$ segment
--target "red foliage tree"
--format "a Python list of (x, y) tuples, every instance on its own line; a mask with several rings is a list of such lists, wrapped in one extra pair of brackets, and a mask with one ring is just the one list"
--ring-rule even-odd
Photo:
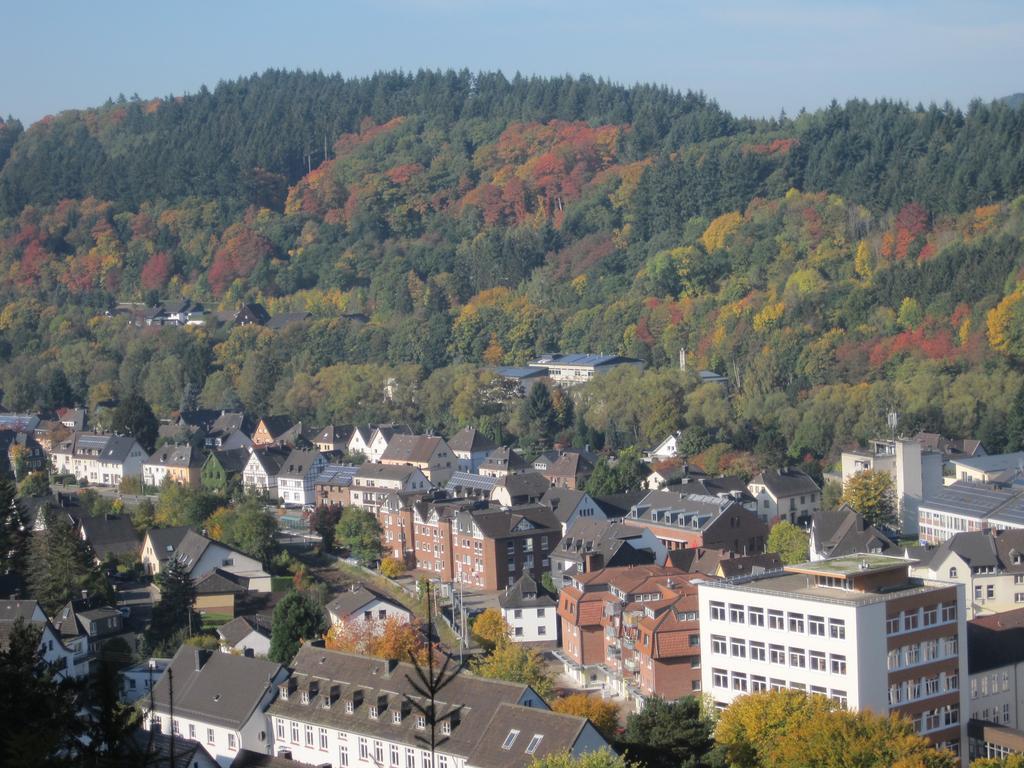
[(158, 251), (149, 258), (140, 273), (140, 282), (143, 289), (147, 291), (159, 291), (165, 287), (170, 276), (173, 265), (171, 256), (167, 252)]

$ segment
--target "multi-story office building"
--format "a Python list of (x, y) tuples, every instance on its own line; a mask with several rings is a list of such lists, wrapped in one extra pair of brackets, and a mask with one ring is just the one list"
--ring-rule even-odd
[(870, 710), (880, 714), (899, 713), (911, 718), (917, 731), (938, 744), (959, 752), (966, 742), (967, 700), (961, 681), (967, 672), (963, 585), (931, 582), (910, 578), (906, 559), (881, 555), (859, 554), (787, 567), (781, 572), (699, 584), (702, 687), (721, 708), (745, 693), (771, 689), (795, 689), (828, 696), (853, 710)]
[(957, 481), (921, 502), (919, 510), (919, 538), (923, 543), (936, 545), (948, 540), (958, 533), (980, 531), (989, 529), (1004, 530), (1024, 528), (1024, 488), (1017, 486), (1003, 486), (984, 484), (967, 481)]

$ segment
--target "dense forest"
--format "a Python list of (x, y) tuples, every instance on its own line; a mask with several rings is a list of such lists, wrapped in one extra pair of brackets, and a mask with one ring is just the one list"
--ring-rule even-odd
[[(612, 447), (657, 442), (667, 430), (684, 429), (689, 452), (716, 468), (805, 458), (830, 461), (839, 447), (874, 435), (889, 408), (899, 409), (904, 429), (981, 437), (992, 450), (1019, 447), (1024, 331), (1024, 111), (1002, 102), (956, 107), (858, 101), (767, 121), (733, 117), (704, 95), (651, 86), (624, 87), (591, 78), (530, 78), (463, 72), (385, 73), (362, 79), (272, 70), (175, 99), (124, 99), (42, 120), (26, 129), (14, 118), (0, 122), (0, 378), (4, 407), (18, 410), (103, 402), (139, 392), (161, 416), (186, 405), (233, 406), (339, 423), (392, 418), (443, 431), (474, 422), (502, 441), (529, 433), (520, 404), (485, 371), (488, 365), (521, 363), (542, 350), (589, 351), (633, 355), (649, 363), (647, 372), (622, 371), (553, 400), (559, 417), (547, 436)], [(305, 310), (312, 319), (277, 331), (258, 327), (135, 328), (103, 313), (117, 302), (181, 298), (225, 311), (258, 300), (273, 314)], [(693, 368), (710, 368), (730, 376), (729, 393), (677, 370), (680, 347)]]

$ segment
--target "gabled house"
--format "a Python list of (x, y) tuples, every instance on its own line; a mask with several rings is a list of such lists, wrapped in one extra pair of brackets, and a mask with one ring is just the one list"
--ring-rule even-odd
[(211, 449), (229, 450), (252, 447), (253, 442), (250, 436), (252, 428), (244, 412), (238, 411), (222, 411), (219, 417), (214, 420), (204, 438), (206, 448)]
[(80, 664), (90, 663), (86, 656), (95, 657), (105, 644), (116, 638), (123, 638), (130, 647), (134, 647), (134, 635), (124, 627), (122, 614), (97, 596), (90, 596), (83, 591), (82, 597), (71, 600), (58, 610), (50, 620), (67, 648), (72, 649), (77, 657), (81, 659)]
[(251, 453), (250, 448), (242, 447), (240, 448), (213, 450), (208, 455), (200, 471), (201, 485), (208, 490), (225, 495), (236, 485), (241, 486), (245, 468), (250, 459)]
[(793, 523), (797, 523), (809, 520), (811, 515), (821, 509), (821, 489), (810, 476), (798, 469), (787, 467), (786, 468), (766, 470), (756, 475), (748, 485), (749, 493), (757, 499), (759, 515), (764, 523), (777, 518)]
[(346, 445), (346, 452), (350, 455), (360, 455), (369, 458), (369, 445), (373, 437), (374, 429), (373, 425), (355, 425)]
[(581, 488), (593, 472), (596, 462), (584, 452), (572, 450), (560, 451), (559, 456), (544, 470), (539, 470), (548, 480), (552, 486), (574, 490)]
[(567, 489), (563, 487), (551, 487), (545, 491), (540, 499), (541, 503), (551, 508), (561, 523), (563, 535), (578, 519), (586, 518), (603, 520), (607, 519), (603, 509), (584, 491)]
[(248, 591), (270, 592), (271, 579), (259, 561), (221, 542), (214, 541), (186, 527), (152, 529), (147, 532), (142, 548), (141, 561), (147, 573), (155, 575), (161, 572), (172, 557), (182, 563), (194, 582), (217, 569), (227, 572), (236, 581), (243, 584)]
[(83, 649), (80, 643), (68, 646), (35, 600), (6, 600), (0, 600), (0, 652), (8, 651), (10, 634), (19, 620), (40, 631), (39, 649), (41, 659), (53, 670), (58, 678), (65, 677), (80, 679), (88, 676), (91, 657), (88, 652), (87, 642)]
[(665, 546), (650, 530), (622, 524), (620, 519), (608, 520), (593, 518), (581, 518), (573, 523), (550, 554), (552, 583), (558, 588), (569, 582), (574, 574), (585, 573), (606, 568), (653, 564), (663, 561), (667, 550)]
[(323, 453), (346, 452), (348, 444), (353, 435), (354, 428), (350, 425), (338, 425), (330, 424), (325, 427), (313, 438), (312, 442), (315, 448)]
[(648, 460), (655, 461), (659, 459), (671, 459), (676, 457), (679, 453), (679, 448), (680, 432), (677, 431), (669, 435), (660, 443), (647, 453)]
[(375, 622), (383, 622), (389, 619), (396, 619), (403, 622), (411, 622), (412, 614), (407, 608), (384, 595), (362, 585), (356, 585), (347, 591), (338, 594), (324, 607), (329, 623), (333, 625), (342, 622), (364, 622), (368, 630), (374, 626)]
[(54, 447), (51, 457), (55, 472), (59, 474), (72, 474), (80, 481), (86, 481), (91, 484), (117, 486), (125, 477), (142, 477), (142, 465), (148, 456), (134, 438), (121, 436), (77, 432)]
[(255, 446), (261, 447), (275, 445), (294, 445), (295, 441), (302, 433), (302, 423), (294, 421), (290, 416), (284, 415), (263, 417), (259, 422), (252, 436), (252, 441)]
[(243, 471), (243, 486), (247, 492), (266, 495), (270, 499), (278, 499), (278, 475), (291, 453), (291, 449), (281, 446), (270, 446), (253, 449)]
[(199, 451), (194, 449), (190, 444), (165, 445), (154, 452), (142, 465), (143, 484), (152, 488), (159, 488), (166, 480), (190, 488), (198, 488), (201, 484), (201, 471), (203, 459)]
[(297, 448), (292, 450), (280, 467), (277, 477), (277, 496), (285, 506), (296, 506), (313, 505), (316, 501), (314, 483), (328, 463), (318, 450), (312, 448), (308, 449)]
[(375, 427), (366, 445), (365, 454), (370, 462), (380, 462), (393, 437), (397, 435), (405, 435), (409, 436), (413, 434), (412, 430), (407, 425), (389, 424), (383, 424)]
[(814, 561), (858, 553), (893, 554), (896, 544), (886, 535), (869, 523), (849, 506), (845, 504), (833, 511), (820, 510), (812, 515), (810, 528), (809, 551), (810, 561)]
[(668, 551), (660, 561), (664, 565), (674, 567), (688, 573), (697, 573), (712, 577), (723, 579), (759, 574), (782, 569), (781, 557), (776, 553), (765, 553), (753, 555), (737, 555), (729, 550), (701, 547), (690, 549), (679, 549)]
[(314, 489), (315, 505), (320, 506), (349, 506), (351, 502), (350, 493), (358, 467), (354, 465), (332, 464), (327, 464), (314, 481)]
[(269, 314), (262, 304), (256, 303), (247, 303), (240, 306), (233, 319), (233, 324), (238, 326), (257, 325), (263, 326), (269, 322), (270, 318)]
[(250, 617), (239, 616), (217, 629), (222, 652), (267, 657), (270, 648), (271, 630), (258, 616)]
[(220, 568), (215, 568), (194, 581), (196, 597), (192, 608), (201, 615), (212, 615), (234, 617), (236, 610), (236, 602), (239, 596), (247, 591), (249, 582), (247, 578), (237, 576)]
[(444, 439), (438, 436), (394, 434), (379, 459), (380, 464), (398, 466), (404, 465), (418, 467), (431, 483), (437, 486), (444, 485), (455, 470), (454, 457)]
[(121, 557), (139, 554), (140, 538), (128, 515), (105, 514), (100, 516), (79, 515), (76, 527), (79, 535), (91, 548), (98, 563), (102, 563), (109, 557)]
[(186, 644), (181, 646), (164, 674), (153, 688), (151, 705), (149, 697), (141, 700), (144, 727), (199, 742), (217, 761), (222, 768), (227, 768), (241, 748), (246, 748), (266, 752), (272, 741), (267, 729), (266, 711), (278, 693), (277, 685), (287, 679), (288, 671), (283, 666), (260, 659), (213, 652)]
[(529, 504), (538, 503), (551, 486), (547, 479), (541, 474), (534, 472), (524, 472), (517, 474), (512, 474), (499, 478), (491, 492), (490, 499), (506, 507), (522, 504)]
[(497, 447), (494, 442), (472, 426), (463, 428), (448, 441), (448, 447), (455, 457), (457, 464), (457, 471), (467, 473), (476, 473), (491, 452)]
[(479, 467), (479, 474), (489, 477), (503, 478), (513, 474), (524, 473), (529, 465), (519, 453), (510, 447), (502, 446), (493, 450)]
[(39, 442), (35, 438), (32, 432), (16, 432), (9, 430), (0, 430), (0, 449), (5, 455), (7, 466), (17, 481), (23, 479), (30, 473), (47, 469), (47, 461), (46, 454)]
[(509, 627), (511, 641), (516, 642), (557, 642), (558, 632), (557, 600), (539, 587), (536, 581), (528, 574), (524, 574), (497, 597), (502, 615)]

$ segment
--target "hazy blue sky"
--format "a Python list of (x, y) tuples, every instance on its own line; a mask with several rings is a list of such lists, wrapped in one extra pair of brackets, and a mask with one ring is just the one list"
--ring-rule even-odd
[(705, 92), (734, 113), (760, 115), (818, 108), (833, 99), (892, 97), (913, 103), (950, 100), (963, 107), (973, 96), (989, 99), (1024, 90), (1024, 3), (1019, 1), (901, 2), (894, 0), (774, 0), (712, 3), (664, 2), (425, 0), (322, 2), (244, 0), (90, 2), (11, 2), (4, 11), (3, 54), (0, 60), (0, 114), (13, 114), (27, 123), (63, 109), (96, 105), (120, 93), (150, 97), (196, 91), (200, 86), (273, 67), (313, 69), (361, 76), (382, 69), (463, 68), (530, 74), (588, 73), (624, 83), (651, 81)]

